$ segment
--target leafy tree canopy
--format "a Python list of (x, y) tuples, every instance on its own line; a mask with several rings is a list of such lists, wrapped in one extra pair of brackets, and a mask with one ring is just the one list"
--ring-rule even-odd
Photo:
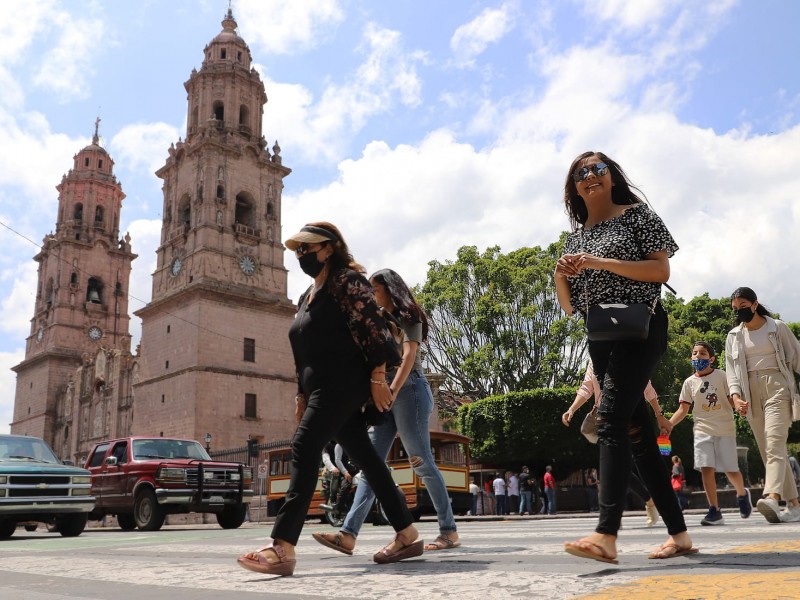
[(579, 381), (586, 361), (586, 346), (582, 323), (566, 316), (558, 305), (552, 273), (563, 244), (563, 237), (543, 250), (539, 247), (521, 248), (504, 255), (496, 245), (481, 253), (473, 245), (459, 248), (455, 262), (430, 262), (426, 283), (415, 290), (417, 298), (424, 307), (431, 321), (427, 358), (433, 368), (447, 377), (447, 385), (454, 391), (480, 398), (512, 391), (575, 384)]

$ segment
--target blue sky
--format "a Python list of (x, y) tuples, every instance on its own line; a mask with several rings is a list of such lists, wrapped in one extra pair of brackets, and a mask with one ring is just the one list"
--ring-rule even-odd
[[(284, 238), (308, 220), (328, 219), (340, 225), (359, 260), (370, 270), (392, 266), (412, 284), (424, 281), (428, 261), (452, 259), (460, 245), (500, 245), (503, 250), (551, 243), (568, 225), (561, 198), (566, 169), (576, 154), (588, 149), (602, 150), (620, 162), (668, 225), (682, 249), (673, 260), (671, 284), (685, 299), (707, 291), (719, 297), (747, 284), (787, 320), (800, 321), (800, 259), (792, 248), (800, 220), (796, 157), (800, 142), (799, 3), (791, 0), (728, 1), (632, 0), (493, 1), (233, 0), (234, 15), (268, 90), (263, 127), (270, 144), (279, 139), (285, 164), (293, 169), (283, 194)], [(0, 432), (7, 431), (13, 405), (14, 374), (8, 369), (22, 360), (33, 311), (36, 280), (35, 245), (54, 227), (58, 184), (77, 151), (89, 142), (97, 115), (104, 144), (116, 162), (115, 172), (125, 191), (121, 231), (130, 231), (136, 259), (131, 282), (132, 311), (148, 300), (160, 227), (161, 181), (152, 173), (165, 162), (168, 147), (185, 132), (186, 94), (182, 84), (202, 61), (204, 46), (220, 32), (227, 0), (125, 0), (4, 2), (0, 25), (0, 223), (0, 359)], [(289, 255), (290, 296), (295, 299), (308, 282)]]

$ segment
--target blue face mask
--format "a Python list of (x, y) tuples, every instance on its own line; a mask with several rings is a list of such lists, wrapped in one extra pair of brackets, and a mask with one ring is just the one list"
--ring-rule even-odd
[(700, 359), (691, 359), (691, 363), (694, 369), (699, 372), (703, 371), (709, 367), (711, 360), (706, 358)]

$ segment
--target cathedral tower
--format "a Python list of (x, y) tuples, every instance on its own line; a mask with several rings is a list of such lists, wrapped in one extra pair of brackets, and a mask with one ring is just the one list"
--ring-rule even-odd
[[(18, 374), (12, 432), (42, 437), (60, 451), (64, 437), (56, 432), (70, 426), (58, 415), (63, 415), (62, 399), (77, 369), (99, 353), (120, 351), (128, 352), (130, 345), (128, 305), (128, 289), (131, 264), (136, 257), (131, 251), (130, 236), (119, 239), (120, 212), (125, 195), (113, 172), (114, 161), (100, 144), (98, 118), (92, 142), (75, 155), (73, 167), (56, 187), (59, 193), (56, 231), (45, 236), (40, 252), (33, 258), (39, 263), (36, 299), (30, 334), (26, 341), (25, 359), (12, 369)], [(107, 420), (109, 412), (101, 405), (98, 420)], [(98, 435), (108, 428), (101, 426)]]
[(267, 98), (259, 73), (251, 66), (251, 51), (236, 31), (237, 25), (229, 8), (220, 33), (206, 46), (200, 71), (193, 70), (186, 84), (188, 107), (186, 139), (172, 145), (165, 165), (155, 173), (163, 180), (163, 221), (151, 302), (135, 313), (143, 319), (140, 370), (134, 389), (136, 404), (133, 429), (136, 434), (184, 436), (199, 439), (211, 432), (215, 449), (244, 446), (246, 439), (287, 439), (294, 429), (292, 399), (296, 389), (294, 367), (287, 336), (295, 309), (288, 297), (280, 229), (282, 180), (292, 171), (283, 166), (277, 141), (270, 152), (262, 132), (262, 111)]

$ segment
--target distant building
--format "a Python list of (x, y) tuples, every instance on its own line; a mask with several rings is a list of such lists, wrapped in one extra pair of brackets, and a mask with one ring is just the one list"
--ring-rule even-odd
[(88, 444), (110, 432), (130, 428), (131, 410), (129, 370), (131, 366), (128, 302), (128, 289), (131, 263), (137, 256), (131, 252), (130, 236), (119, 239), (120, 212), (125, 195), (113, 172), (113, 161), (99, 141), (98, 120), (91, 144), (75, 155), (73, 166), (56, 188), (59, 192), (56, 231), (45, 236), (41, 251), (33, 258), (39, 263), (37, 291), (30, 333), (26, 341), (25, 359), (13, 368), (17, 375), (15, 403), (11, 432), (38, 436), (47, 440), (63, 458), (74, 458)]
[(294, 367), (287, 335), (296, 308), (287, 296), (287, 274), (281, 237), (282, 179), (292, 171), (283, 165), (277, 141), (270, 150), (262, 131), (262, 109), (267, 100), (264, 85), (254, 67), (248, 46), (236, 32), (237, 25), (229, 9), (219, 35), (206, 47), (202, 65), (185, 84), (188, 95), (187, 137), (170, 146), (166, 164), (157, 173), (163, 182), (163, 221), (151, 302), (135, 313), (142, 318), (142, 341), (136, 356), (130, 353), (128, 286), (133, 255), (129, 236), (117, 239), (123, 192), (112, 172), (113, 162), (100, 143), (97, 126), (92, 143), (76, 155), (74, 166), (59, 185), (59, 207), (55, 234), (48, 235), (36, 259), (40, 266), (36, 303), (24, 360), (15, 367), (17, 382), (12, 432), (44, 437), (61, 457), (80, 462), (98, 439), (135, 434), (203, 438), (210, 432), (214, 449), (243, 446), (248, 438), (263, 441), (290, 438), (294, 429), (292, 398), (296, 390)]

